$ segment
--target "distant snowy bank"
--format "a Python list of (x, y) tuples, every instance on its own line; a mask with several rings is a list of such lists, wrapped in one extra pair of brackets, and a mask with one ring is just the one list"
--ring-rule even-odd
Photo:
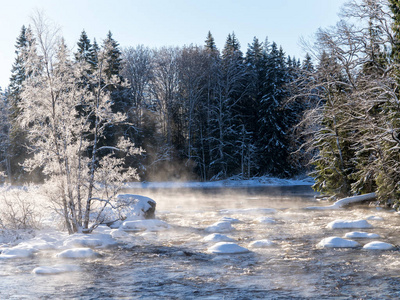
[(217, 181), (203, 182), (188, 181), (176, 182), (134, 182), (128, 183), (123, 187), (128, 188), (138, 188), (136, 189), (145, 188), (150, 188), (154, 189), (161, 188), (225, 188), (248, 187), (278, 186), (300, 186), (298, 185), (310, 186), (314, 184), (314, 180), (309, 177), (304, 177), (297, 179), (283, 179), (271, 177), (264, 176), (245, 180), (236, 178), (236, 177), (224, 180)]

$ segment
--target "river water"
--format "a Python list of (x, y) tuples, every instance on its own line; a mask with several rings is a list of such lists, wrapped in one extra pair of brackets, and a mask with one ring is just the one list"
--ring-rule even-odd
[[(334, 211), (308, 211), (301, 208), (316, 205), (311, 189), (306, 186), (274, 188), (184, 190), (135, 190), (130, 192), (151, 197), (157, 201), (157, 217), (171, 225), (170, 229), (158, 232), (142, 233), (133, 233), (130, 239), (108, 249), (98, 250), (103, 256), (93, 259), (82, 259), (71, 262), (80, 266), (81, 271), (63, 274), (42, 276), (31, 273), (35, 267), (60, 263), (51, 250), (41, 251), (32, 258), (0, 261), (0, 299), (7, 299), (396, 299), (400, 298), (400, 265), (398, 246), (400, 242), (400, 216), (391, 211), (361, 205)], [(369, 221), (374, 227), (363, 231), (377, 233), (382, 237), (378, 240), (396, 245), (396, 250), (386, 251), (370, 251), (359, 248), (318, 249), (316, 245), (321, 239), (331, 236), (343, 236), (349, 229), (327, 229), (326, 224), (337, 219), (364, 219), (369, 216), (381, 217), (384, 221)], [(276, 246), (252, 250), (247, 254), (217, 255), (208, 253), (206, 249), (212, 245), (202, 240), (208, 234), (203, 229), (223, 217), (237, 218), (241, 222), (233, 224), (235, 230), (226, 234), (236, 240), (237, 244), (247, 248), (250, 242), (262, 239), (270, 239)], [(273, 225), (258, 222), (260, 217), (271, 217), (276, 221)], [(265, 211), (257, 208), (275, 208), (277, 213), (265, 215)], [(372, 240), (357, 240), (362, 245)]]

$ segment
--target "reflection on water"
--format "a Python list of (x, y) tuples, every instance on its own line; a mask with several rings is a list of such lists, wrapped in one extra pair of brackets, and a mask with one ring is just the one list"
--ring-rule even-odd
[[(395, 299), (400, 297), (399, 251), (367, 251), (360, 249), (318, 249), (314, 246), (323, 238), (331, 236), (342, 236), (351, 230), (333, 230), (324, 228), (328, 223), (336, 219), (361, 219), (371, 215), (383, 217), (384, 221), (368, 221), (375, 227), (366, 231), (380, 234), (380, 240), (399, 246), (400, 217), (389, 211), (357, 206), (345, 210), (331, 211), (305, 211), (300, 208), (309, 206), (314, 199), (309, 187), (283, 188), (237, 189), (226, 191), (209, 189), (205, 191), (163, 190), (129, 191), (154, 198), (157, 202), (157, 217), (173, 225), (171, 230), (155, 233), (137, 233), (114, 248), (101, 250), (102, 258), (74, 261), (81, 266), (82, 271), (63, 275), (41, 276), (30, 274), (34, 267), (59, 263), (51, 251), (40, 252), (33, 258), (10, 261), (0, 261), (0, 298), (29, 299), (35, 298), (48, 299), (62, 298), (67, 299), (137, 299), (258, 299), (350, 299)], [(233, 225), (236, 230), (227, 234), (245, 248), (254, 240), (267, 239), (274, 241), (276, 246), (271, 248), (253, 249), (250, 253), (237, 255), (211, 255), (206, 250), (210, 245), (202, 240), (207, 234), (203, 229), (224, 216), (234, 217), (242, 222)], [(276, 220), (276, 224), (264, 224), (257, 221), (264, 214), (256, 210), (242, 210), (250, 208), (276, 208), (277, 212), (269, 216)], [(228, 209), (228, 214), (221, 215), (220, 209)], [(359, 240), (363, 245), (371, 240)]]

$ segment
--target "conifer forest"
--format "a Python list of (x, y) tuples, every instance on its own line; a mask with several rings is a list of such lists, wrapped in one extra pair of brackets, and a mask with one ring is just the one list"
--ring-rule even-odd
[[(264, 175), (285, 178), (309, 174), (315, 179), (314, 189), (327, 195), (346, 196), (376, 192), (380, 201), (395, 205), (400, 196), (400, 4), (397, 0), (364, 0), (350, 2), (343, 7), (340, 22), (327, 29), (320, 29), (312, 42), (304, 46), (308, 53), (303, 59), (289, 56), (290, 49), (281, 49), (279, 42), (256, 38), (247, 46), (241, 45), (234, 32), (228, 34), (224, 47), (219, 50), (211, 32), (205, 32), (205, 44), (153, 49), (143, 45), (122, 48), (109, 31), (103, 39), (96, 40), (83, 30), (77, 43), (71, 51), (56, 29), (47, 24), (41, 15), (22, 28), (15, 44), (15, 61), (11, 69), (10, 85), (2, 92), (0, 155), (4, 181), (14, 184), (49, 181), (62, 177), (63, 181), (57, 181), (68, 197), (79, 199), (80, 188), (84, 189), (90, 200), (96, 183), (141, 180), (194, 180), (209, 181), (236, 177), (245, 179)], [(79, 220), (89, 222), (89, 216), (81, 215)], [(85, 187), (79, 185), (84, 177)]]

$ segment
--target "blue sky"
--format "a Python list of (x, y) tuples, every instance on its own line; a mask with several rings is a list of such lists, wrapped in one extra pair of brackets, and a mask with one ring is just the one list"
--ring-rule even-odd
[(60, 26), (64, 37), (71, 48), (75, 46), (82, 30), (85, 29), (90, 39), (95, 38), (101, 44), (109, 29), (122, 47), (143, 44), (150, 47), (179, 46), (194, 44), (203, 45), (208, 31), (212, 33), (219, 48), (222, 48), (228, 34), (234, 31), (242, 46), (242, 51), (245, 52), (248, 45), (256, 35), (262, 42), (266, 38), (282, 46), (287, 54), (302, 59), (305, 54), (302, 50), (299, 41), (301, 37), (311, 40), (319, 27), (326, 27), (337, 24), (339, 9), (347, 0), (113, 0), (11, 0), (1, 4), (0, 26), (1, 30), (0, 57), (0, 85), (3, 89), (7, 85), (15, 55), (15, 42), (22, 25), (28, 25), (35, 9), (43, 10), (47, 17)]

